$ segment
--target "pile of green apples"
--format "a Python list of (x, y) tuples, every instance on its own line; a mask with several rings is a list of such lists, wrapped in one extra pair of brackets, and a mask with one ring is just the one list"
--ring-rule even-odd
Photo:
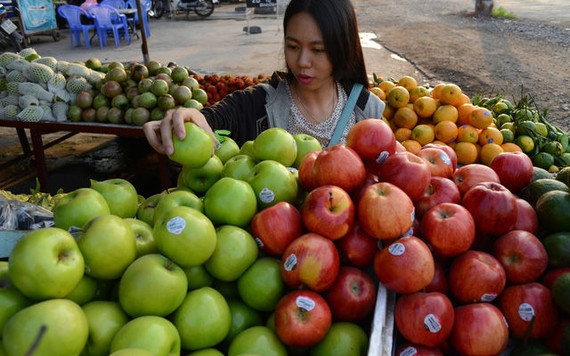
[[(358, 320), (347, 321), (322, 317), (311, 297), (324, 299), (325, 294), (311, 291), (303, 281), (292, 284), (283, 273), (284, 268), (291, 270), (293, 253), (285, 252), (291, 242), (264, 240), (255, 224), (262, 220), (275, 235), (296, 227), (296, 238), (307, 231), (302, 227), (300, 210), (309, 193), (299, 182), (299, 169), (307, 155), (323, 151), (321, 144), (313, 137), (305, 134), (293, 135), (280, 128), (267, 129), (254, 140), (239, 145), (229, 137), (214, 137), (192, 123), (186, 123), (186, 139), (174, 138), (174, 152), (169, 158), (181, 166), (176, 187), (148, 197), (141, 196), (129, 181), (119, 178), (95, 181), (60, 198), (53, 209), (55, 226), (28, 232), (15, 246), (8, 261), (0, 261), (0, 354), (13, 355), (211, 355), (364, 355), (368, 348), (368, 331), (373, 310), (368, 309)], [(297, 226), (266, 213), (281, 204), (296, 212)], [(297, 297), (287, 302), (296, 303), (296, 312), (276, 314), (276, 306), (295, 293)], [(331, 282), (338, 273), (340, 263), (337, 255), (328, 278)], [(277, 331), (278, 323), (301, 330), (301, 336), (295, 336), (295, 330)], [(298, 271), (315, 266), (301, 264), (302, 253), (299, 249)], [(329, 252), (337, 253), (332, 241), (328, 240)], [(375, 293), (367, 304), (375, 303)]]

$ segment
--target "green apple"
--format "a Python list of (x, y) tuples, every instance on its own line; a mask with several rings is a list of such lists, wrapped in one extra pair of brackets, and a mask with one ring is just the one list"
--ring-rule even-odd
[(237, 289), (237, 281), (223, 281), (215, 278), (211, 286), (213, 288), (220, 292), (226, 300), (239, 299), (239, 295)]
[(93, 301), (81, 306), (86, 316), (89, 329), (89, 335), (88, 340), (82, 355), (85, 356), (104, 356), (109, 355), (112, 340), (117, 332), (129, 321), (129, 317), (121, 308), (118, 302), (111, 301)]
[(93, 218), (101, 215), (110, 214), (110, 209), (107, 202), (101, 193), (91, 188), (79, 188), (66, 194), (57, 201), (53, 208), (54, 225), (65, 230), (72, 226), (81, 228)]
[(92, 301), (95, 297), (97, 293), (98, 284), (96, 279), (86, 274), (84, 274), (82, 278), (74, 289), (64, 297), (73, 301), (79, 305), (83, 305), (88, 302)]
[(322, 150), (322, 146), (320, 142), (313, 136), (307, 134), (300, 133), (293, 135), (296, 142), (297, 151), (297, 155), (295, 160), (292, 166), (298, 169), (304, 157), (309, 153), (313, 151), (318, 151)]
[(192, 290), (207, 286), (211, 286), (214, 282), (214, 278), (210, 275), (206, 269), (203, 264), (202, 265), (192, 266), (183, 268), (187, 278), (188, 284), (188, 290)]
[(154, 212), (157, 205), (160, 200), (165, 194), (161, 193), (157, 193), (150, 196), (140, 203), (137, 211), (136, 218), (140, 220), (145, 222), (151, 226), (153, 226), (154, 222)]
[(294, 204), (296, 201), (298, 193), (298, 182), (294, 175), (285, 165), (273, 160), (265, 160), (256, 164), (250, 174), (246, 179), (253, 189), (255, 193), (259, 209), (261, 209), (272, 206), (280, 202), (285, 201)]
[(233, 340), (229, 348), (228, 356), (236, 356), (246, 354), (256, 354), (266, 356), (287, 356), (287, 349), (281, 342), (273, 330), (265, 326), (253, 326), (239, 333)]
[(283, 296), (285, 289), (285, 285), (281, 273), (281, 264), (280, 260), (270, 257), (262, 257), (255, 261), (242, 275), (237, 282), (237, 288), (240, 298), (248, 305), (256, 310), (269, 312), (273, 310), (279, 300)]
[(6, 261), (0, 260), (0, 288), (6, 288), (10, 286), (11, 286), (11, 284), (8, 272), (9, 266), (8, 261)]
[(248, 226), (251, 220), (257, 211), (257, 205), (255, 193), (251, 186), (247, 182), (233, 178), (227, 177), (223, 177), (216, 182), (206, 193), (204, 199), (204, 210), (206, 215), (212, 222), (216, 226), (227, 224), (242, 227)]
[(231, 324), (231, 314), (228, 304), (222, 295), (217, 291), (210, 287), (204, 287), (189, 292), (181, 305), (175, 312), (173, 316), (173, 321), (180, 335), (182, 346), (185, 350), (191, 351), (205, 348), (212, 347), (223, 341), (229, 332)]
[(224, 225), (216, 228), (217, 241), (215, 249), (212, 255), (204, 264), (207, 271), (215, 278), (224, 281), (232, 281), (237, 280), (244, 271), (257, 259), (258, 251), (258, 247), (252, 235), (247, 231), (239, 227), (230, 225)]
[(195, 209), (185, 206), (178, 206), (170, 209), (158, 220), (153, 229), (153, 233), (158, 250), (165, 256), (174, 261), (181, 267), (197, 266), (202, 264), (209, 259), (214, 251), (216, 244), (216, 233), (215, 228), (210, 219), (200, 212)]
[(204, 206), (202, 201), (197, 195), (190, 191), (181, 189), (178, 189), (165, 193), (156, 206), (154, 210), (153, 225), (155, 225), (165, 212), (172, 208), (176, 206), (186, 206), (194, 209), (200, 212), (204, 213)]
[(124, 271), (134, 260), (136, 256), (136, 238), (133, 231), (128, 223), (121, 217), (109, 214), (97, 217), (92, 220), (77, 234), (76, 239), (80, 250), (85, 260), (85, 272), (92, 277), (100, 279), (116, 279), (120, 277)]
[(240, 148), (236, 141), (231, 138), (227, 136), (223, 136), (220, 143), (216, 145), (214, 154), (219, 157), (223, 164), (230, 158), (240, 153)]
[(88, 338), (88, 325), (86, 317), (80, 306), (68, 299), (51, 299), (36, 303), (21, 310), (12, 316), (4, 326), (3, 333), (4, 346), (8, 355), (29, 355), (28, 351), (38, 337), (42, 338), (33, 352), (34, 355), (45, 355), (56, 356), (79, 355), (85, 346)]
[(253, 146), (254, 140), (248, 140), (241, 145), (240, 148), (239, 154), (248, 155), (252, 157), (254, 157)]
[(291, 166), (295, 161), (297, 154), (297, 149), (296, 142), (292, 134), (282, 128), (276, 127), (272, 127), (260, 133), (253, 141), (253, 157), (259, 161), (268, 160), (275, 160), (287, 167)]
[(366, 355), (368, 348), (368, 337), (365, 331), (357, 324), (349, 322), (335, 322), (330, 327), (323, 340), (322, 340), (311, 348), (311, 355), (320, 356), (329, 356), (333, 355), (344, 356), (355, 356)]
[(102, 181), (90, 180), (90, 188), (94, 189), (101, 193), (107, 202), (110, 209), (111, 214), (119, 216), (123, 218), (131, 218), (136, 216), (139, 204), (137, 191), (133, 184), (126, 180), (121, 178), (112, 178)]
[(151, 352), (147, 350), (138, 348), (128, 348), (124, 349), (118, 350), (108, 355), (110, 356), (153, 356), (155, 355)]
[(186, 166), (183, 166), (178, 176), (177, 183), (177, 187), (181, 188), (185, 188), (199, 195), (203, 195), (219, 178), (220, 180), (223, 167), (223, 163), (217, 155), (213, 155), (203, 166), (195, 168)]
[(252, 156), (241, 154), (239, 154), (229, 159), (224, 165), (221, 173), (222, 177), (229, 177), (245, 181), (246, 179), (257, 163), (257, 162)]
[(37, 300), (41, 300), (53, 298), (63, 298), (75, 288), (83, 276), (85, 268), (85, 262), (79, 247), (72, 235), (66, 231), (55, 227), (49, 227), (31, 231), (16, 243), (10, 255), (8, 269), (9, 277), (13, 285), (25, 295), (30, 298)]
[(224, 341), (228, 346), (239, 333), (253, 326), (258, 326), (263, 325), (263, 319), (260, 312), (250, 307), (242, 301), (238, 299), (231, 299), (227, 301), (230, 308), (232, 322), (229, 333)]
[(130, 226), (135, 235), (136, 241), (136, 258), (140, 257), (144, 255), (158, 252), (154, 239), (152, 227), (147, 223), (145, 221), (134, 218), (126, 218), (125, 220)]
[(110, 349), (111, 353), (122, 349), (131, 348), (137, 348), (149, 351), (155, 356), (179, 356), (181, 349), (181, 342), (179, 334), (176, 328), (171, 321), (163, 317), (155, 316), (142, 316), (131, 320), (121, 327), (115, 335), (112, 341)]
[(208, 348), (206, 349), (199, 350), (191, 352), (186, 356), (224, 356), (224, 354), (218, 350), (214, 348)]
[(33, 301), (29, 299), (25, 296), (17, 289), (13, 287), (9, 287), (5, 288), (3, 286), (0, 290), (0, 341), (2, 338), (2, 331), (4, 326), (11, 316), (33, 303)]
[(173, 140), (174, 152), (168, 157), (172, 160), (184, 166), (197, 168), (205, 164), (213, 154), (215, 146), (213, 137), (203, 129), (191, 122), (184, 123), (185, 135), (184, 139), (179, 139), (177, 135), (173, 135)]
[(167, 316), (179, 307), (186, 295), (188, 284), (186, 276), (183, 270), (172, 261), (159, 254), (149, 254), (141, 257), (132, 262), (122, 275), (119, 284), (119, 302), (124, 311), (132, 317), (136, 317), (146, 315)]

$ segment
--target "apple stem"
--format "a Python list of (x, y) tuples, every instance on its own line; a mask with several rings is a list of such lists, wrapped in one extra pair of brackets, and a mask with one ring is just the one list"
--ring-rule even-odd
[(166, 265), (165, 263), (165, 268), (168, 270), (172, 270), (172, 268), (175, 262), (173, 261), (175, 260), (169, 259), (168, 258)]
[(25, 356), (32, 356), (39, 345), (40, 342), (44, 335), (47, 330), (47, 326), (45, 324), (41, 326), (35, 339), (28, 351), (25, 354)]

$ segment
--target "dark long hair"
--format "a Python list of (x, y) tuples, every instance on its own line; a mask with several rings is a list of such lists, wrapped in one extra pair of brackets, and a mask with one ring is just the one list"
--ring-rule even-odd
[[(291, 0), (285, 12), (283, 22), (284, 34), (286, 35), (289, 21), (294, 15), (304, 12), (310, 14), (315, 20), (322, 34), (325, 47), (333, 67), (333, 77), (344, 86), (359, 83), (368, 86), (368, 79), (359, 37), (356, 15), (351, 0)], [(293, 75), (288, 67), (289, 76)]]

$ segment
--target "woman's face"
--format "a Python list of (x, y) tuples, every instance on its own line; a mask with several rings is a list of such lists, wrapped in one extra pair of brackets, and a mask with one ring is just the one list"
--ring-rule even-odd
[(289, 21), (285, 38), (285, 59), (290, 70), (296, 79), (301, 88), (312, 90), (317, 89), (324, 85), (329, 85), (333, 79), (332, 75), (333, 67), (324, 44), (321, 32), (316, 22), (312, 16), (305, 12), (294, 15)]

